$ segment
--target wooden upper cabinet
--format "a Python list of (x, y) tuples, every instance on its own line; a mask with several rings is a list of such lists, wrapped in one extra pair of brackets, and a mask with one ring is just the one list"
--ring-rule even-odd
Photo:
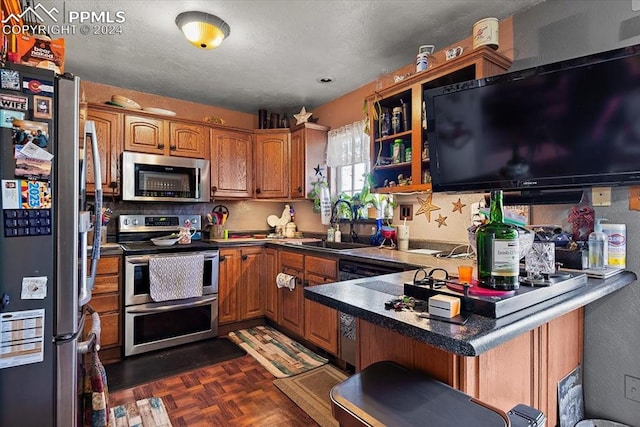
[(293, 128), (291, 134), (290, 167), (290, 195), (291, 199), (305, 198), (308, 193), (312, 190), (311, 183), (316, 180), (315, 168), (326, 164), (327, 133), (330, 128), (312, 123), (304, 123)]
[(207, 153), (207, 147), (209, 140), (208, 128), (199, 125), (170, 121), (169, 124), (169, 154), (177, 156), (199, 158), (205, 158)]
[(124, 118), (124, 150), (130, 151), (161, 155), (169, 155), (198, 158), (207, 158), (208, 127), (176, 121), (170, 121), (152, 117), (131, 115), (127, 114)]
[(275, 129), (273, 130), (256, 130), (255, 133), (255, 190), (256, 198), (285, 198), (289, 196), (289, 176), (288, 172), (289, 162), (289, 155), (290, 135), (289, 130)]
[(148, 117), (130, 115), (126, 115), (124, 123), (124, 149), (127, 151), (132, 151), (163, 155), (165, 152), (166, 133), (164, 120)]
[[(98, 145), (100, 155), (101, 177), (102, 190), (104, 195), (120, 195), (119, 174), (119, 157), (122, 150), (122, 113), (89, 109), (87, 119), (95, 123)], [(95, 192), (95, 180), (91, 150), (87, 150), (87, 192), (91, 193)]]
[(211, 166), (211, 196), (225, 198), (250, 198), (253, 193), (253, 148), (251, 134), (241, 132), (214, 128), (211, 132), (210, 162)]

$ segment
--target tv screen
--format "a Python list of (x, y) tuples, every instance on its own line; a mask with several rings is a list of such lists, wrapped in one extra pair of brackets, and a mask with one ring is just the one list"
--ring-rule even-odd
[(640, 183), (640, 46), (546, 66), (429, 90), (424, 93), (428, 126), (427, 135), (430, 156), (433, 191), (484, 191), (497, 188), (507, 190), (554, 189), (599, 186), (627, 185)]

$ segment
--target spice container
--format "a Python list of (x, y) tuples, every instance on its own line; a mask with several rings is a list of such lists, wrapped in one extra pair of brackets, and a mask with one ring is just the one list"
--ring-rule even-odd
[(391, 154), (393, 159), (393, 163), (399, 163), (403, 162), (404, 152), (404, 144), (402, 139), (395, 139), (393, 144), (392, 147), (392, 152)]
[(407, 147), (404, 151), (404, 161), (407, 162), (411, 162), (412, 158), (412, 149), (411, 147)]
[(400, 133), (402, 130), (402, 107), (394, 107), (392, 111), (392, 131), (395, 135), (395, 133)]

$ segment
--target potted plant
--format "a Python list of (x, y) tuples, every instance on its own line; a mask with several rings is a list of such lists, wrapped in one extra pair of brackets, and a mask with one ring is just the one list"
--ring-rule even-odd
[(362, 175), (364, 179), (363, 187), (360, 193), (360, 202), (363, 206), (368, 208), (367, 217), (373, 219), (381, 218), (382, 208), (381, 202), (381, 198), (377, 195), (371, 192), (372, 188), (375, 188), (375, 181), (373, 177), (370, 173), (366, 173)]

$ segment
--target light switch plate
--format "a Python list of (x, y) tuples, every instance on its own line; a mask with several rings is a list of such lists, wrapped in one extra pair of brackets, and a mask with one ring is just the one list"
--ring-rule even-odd
[(592, 190), (592, 200), (593, 206), (611, 206), (611, 187), (593, 187)]

